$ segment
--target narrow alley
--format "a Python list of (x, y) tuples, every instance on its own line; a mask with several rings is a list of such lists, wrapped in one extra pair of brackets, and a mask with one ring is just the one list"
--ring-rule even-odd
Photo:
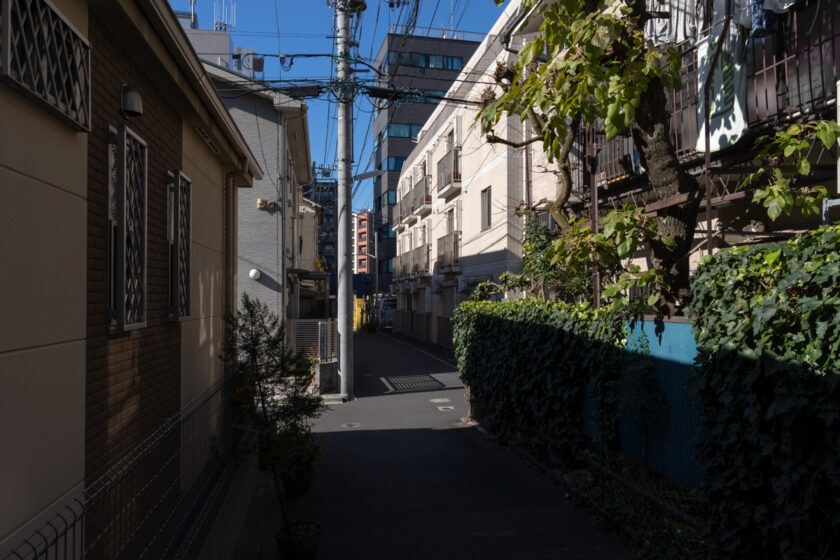
[(579, 558), (620, 559), (633, 557), (616, 539), (596, 529), (591, 520), (564, 499), (562, 490), (549, 479), (461, 422), (466, 412), (463, 389), (452, 358), (434, 347), (419, 347), (412, 341), (388, 334), (357, 334), (354, 342), (356, 401), (333, 405), (314, 427), (322, 438), (324, 453), (308, 496), (298, 499), (292, 504), (299, 518), (318, 520), (322, 526), (320, 559), (444, 559)]

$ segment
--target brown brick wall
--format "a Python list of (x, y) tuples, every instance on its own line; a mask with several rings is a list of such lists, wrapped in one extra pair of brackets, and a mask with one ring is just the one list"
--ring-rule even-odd
[[(157, 90), (153, 81), (145, 74), (92, 10), (88, 29), (91, 46), (92, 124), (88, 146), (88, 271), (86, 421), (85, 468), (88, 484), (92, 482), (159, 426), (162, 419), (174, 414), (180, 406), (180, 328), (178, 323), (168, 321), (166, 308), (168, 268), (166, 233), (166, 197), (167, 171), (180, 168), (182, 145), (182, 119)], [(147, 142), (147, 327), (124, 333), (109, 333), (107, 314), (107, 153), (108, 127), (125, 124)], [(123, 82), (136, 88), (142, 96), (144, 115), (127, 120), (120, 113), (120, 93)]]

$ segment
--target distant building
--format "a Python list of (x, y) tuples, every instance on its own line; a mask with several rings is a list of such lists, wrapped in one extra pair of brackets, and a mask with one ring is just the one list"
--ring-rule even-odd
[(375, 259), (369, 255), (375, 255), (374, 236), (374, 215), (369, 209), (353, 214), (353, 270), (354, 274), (372, 274), (375, 269)]
[[(324, 206), (319, 201), (304, 201), (302, 187), (313, 183), (306, 103), (263, 88), (249, 80), (260, 67), (261, 59), (253, 55), (253, 50), (234, 47), (229, 32), (221, 24), (213, 30), (200, 30), (189, 12), (179, 12), (178, 17), (213, 83), (222, 95), (224, 102), (265, 171), (265, 178), (255, 181), (252, 190), (240, 197), (238, 206), (239, 258), (237, 276), (240, 297), (244, 292), (263, 301), (282, 319), (325, 317), (328, 313), (329, 274), (321, 267), (315, 242)], [(304, 240), (305, 235), (313, 238)]]
[(400, 219), (396, 205), (397, 199), (396, 190), (403, 163), (414, 147), (419, 131), (474, 52), (483, 36), (475, 34), (478, 41), (465, 40), (462, 33), (456, 31), (445, 37), (439, 37), (390, 33), (386, 35), (375, 60), (375, 66), (392, 77), (393, 87), (417, 89), (417, 96), (397, 101), (380, 101), (373, 127), (375, 142), (375, 168), (385, 172), (373, 180), (373, 192), (374, 234), (379, 244), (379, 261), (372, 273), (378, 272), (380, 290), (387, 291), (392, 282), (394, 259), (396, 255), (396, 237), (393, 227)]
[[(321, 206), (322, 210), (322, 220), (318, 235), (317, 247), (322, 269), (334, 276), (337, 269), (337, 240), (336, 217), (337, 189), (337, 179), (329, 177), (333, 168), (313, 165), (312, 177), (313, 182), (303, 187), (302, 192), (305, 198)], [(335, 283), (331, 283), (331, 290), (335, 292)]]

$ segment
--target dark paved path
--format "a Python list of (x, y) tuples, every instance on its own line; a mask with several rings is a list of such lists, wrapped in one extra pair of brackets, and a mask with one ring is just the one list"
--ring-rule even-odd
[(321, 560), (391, 559), (628, 559), (633, 557), (616, 539), (597, 530), (586, 516), (573, 508), (550, 479), (518, 462), (510, 454), (460, 422), (465, 415), (463, 392), (452, 359), (441, 352), (389, 334), (365, 334), (355, 337), (356, 401), (335, 405), (317, 422), (316, 431), (322, 435), (325, 451), (309, 495), (289, 504), (300, 519), (316, 519), (322, 523)]

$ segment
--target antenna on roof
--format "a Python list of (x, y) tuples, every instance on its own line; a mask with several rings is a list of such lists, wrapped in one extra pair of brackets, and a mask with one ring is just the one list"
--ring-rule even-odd
[[(219, 31), (229, 31), (235, 29), (236, 17), (236, 4), (231, 0), (230, 5), (228, 5), (228, 0), (221, 0), (221, 6), (218, 0), (214, 0), (214, 30)], [(191, 0), (193, 3), (195, 0)]]
[(190, 2), (191, 10), (190, 23), (190, 27), (193, 29), (197, 28), (197, 24), (196, 20), (195, 9), (196, 0), (189, 0)]

